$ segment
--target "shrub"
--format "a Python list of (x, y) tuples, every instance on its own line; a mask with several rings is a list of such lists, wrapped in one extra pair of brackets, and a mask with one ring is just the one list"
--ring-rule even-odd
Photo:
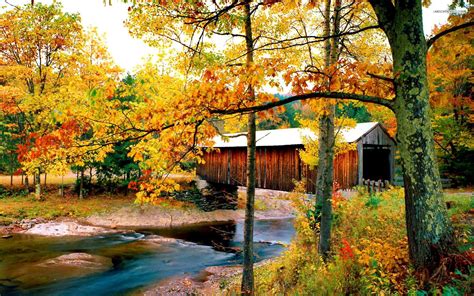
[(413, 273), (408, 264), (408, 250), (404, 217), (403, 189), (394, 189), (373, 195), (369, 195), (364, 191), (349, 200), (340, 199), (336, 196), (333, 208), (335, 216), (332, 241), (334, 259), (325, 264), (320, 258), (317, 251), (317, 229), (309, 214), (314, 207), (314, 201), (301, 192), (304, 186), (297, 186), (296, 192), (291, 193), (290, 197), (299, 213), (295, 219), (296, 237), (282, 256), (270, 264), (256, 270), (256, 292), (260, 295), (280, 295), (284, 294), (305, 295), (373, 294), (406, 294), (409, 290), (416, 291), (416, 281), (413, 281)]

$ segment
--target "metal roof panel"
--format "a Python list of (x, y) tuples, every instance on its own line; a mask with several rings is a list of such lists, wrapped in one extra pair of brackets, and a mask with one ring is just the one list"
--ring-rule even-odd
[[(316, 139), (317, 137), (312, 131), (306, 128), (289, 128), (285, 129), (265, 130), (256, 131), (256, 147), (282, 146), (303, 145), (305, 138)], [(216, 143), (212, 146), (216, 148), (235, 147), (246, 147), (247, 145), (246, 133), (235, 133), (231, 134), (224, 134), (225, 137), (217, 136), (212, 140)], [(365, 123), (358, 123), (354, 128), (344, 129), (340, 131), (346, 142), (351, 143), (357, 141), (379, 124), (378, 122), (369, 122)]]

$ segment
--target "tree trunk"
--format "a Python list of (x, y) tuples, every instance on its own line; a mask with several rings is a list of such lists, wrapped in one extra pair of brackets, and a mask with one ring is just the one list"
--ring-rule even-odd
[(93, 173), (93, 169), (91, 166), (89, 169), (89, 175), (90, 179), (89, 186), (89, 192), (93, 191), (92, 190), (92, 183)]
[(25, 174), (25, 178), (24, 183), (25, 187), (29, 192), (29, 181), (28, 176), (29, 175)]
[(63, 199), (64, 195), (64, 175), (62, 175), (61, 180), (61, 194), (60, 194)]
[(254, 208), (255, 190), (255, 149), (256, 151), (255, 142), (256, 135), (255, 112), (248, 115), (247, 164), (247, 196), (245, 218), (244, 235), (243, 262), (242, 291), (242, 295), (254, 295), (254, 281), (253, 266), (254, 262), (253, 245)]
[(84, 197), (83, 190), (84, 192), (84, 169), (81, 169), (80, 174), (80, 178), (79, 195), (79, 199), (83, 199)]
[(10, 187), (13, 187), (13, 173), (11, 173), (10, 176)]
[[(318, 155), (318, 164), (316, 186), (316, 209), (320, 211), (320, 228), (318, 249), (321, 256), (325, 260), (329, 257), (330, 249), (331, 229), (332, 219), (332, 205), (333, 183), (334, 170), (333, 168), (335, 139), (334, 134), (334, 124), (335, 108), (333, 104), (328, 104), (325, 109), (319, 120)], [(336, 0), (334, 4), (334, 16), (331, 18), (331, 0), (326, 0), (324, 36), (337, 35), (339, 31), (339, 12), (341, 1)], [(338, 54), (338, 39), (335, 37), (326, 41), (325, 46), (325, 64), (326, 68), (337, 62)], [(331, 82), (329, 78), (328, 85), (329, 90)], [(331, 19), (333, 28), (331, 35)]]
[(38, 171), (35, 175), (35, 195), (36, 199), (41, 199), (41, 182), (40, 178), (41, 174), (40, 173), (40, 169), (38, 169)]
[(44, 176), (44, 186), (48, 185), (47, 184), (47, 173), (45, 173)]
[[(255, 188), (256, 136), (256, 132), (255, 113), (250, 113), (248, 117), (247, 154), (247, 195), (245, 216), (244, 233), (243, 258), (243, 271), (241, 287), (241, 295), (254, 295), (254, 279), (253, 266), (254, 262), (253, 243), (254, 211)], [(250, 1), (246, 1), (244, 9), (245, 9), (245, 24), (246, 46), (247, 54), (246, 59), (247, 67), (250, 67), (253, 63), (253, 42), (251, 20)], [(251, 100), (255, 100), (255, 93), (252, 85), (249, 85), (249, 90), (248, 94)]]
[(394, 67), (394, 79), (396, 95), (395, 106), (398, 127), (397, 138), (404, 178), (406, 218), (406, 223), (410, 257), (416, 268), (432, 270), (438, 265), (440, 256), (448, 250), (452, 242), (452, 233), (442, 192), (440, 178), (435, 156), (433, 133), (431, 125), (431, 112), (429, 102), (429, 90), (427, 78), (426, 57), (427, 48), (423, 30), (421, 1), (407, 0), (397, 2), (395, 9), (389, 14), (371, 0), (374, 8), (391, 45)]
[(319, 124), (319, 137), (318, 160), (317, 179), (316, 183), (317, 189), (317, 197), (318, 207), (320, 210), (320, 229), (318, 250), (323, 259), (327, 259), (329, 255), (330, 249), (331, 226), (332, 218), (332, 207), (331, 203), (332, 199), (333, 183), (333, 170), (334, 148), (334, 106), (328, 106), (328, 114), (320, 117)]

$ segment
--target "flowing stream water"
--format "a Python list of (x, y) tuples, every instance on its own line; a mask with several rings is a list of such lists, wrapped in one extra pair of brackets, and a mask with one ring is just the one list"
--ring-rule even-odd
[[(242, 260), (241, 252), (236, 252), (241, 245), (243, 238), (243, 222), (169, 228), (165, 229), (138, 229), (134, 232), (92, 236), (84, 238), (72, 237), (46, 237), (16, 234), (12, 239), (0, 240), (0, 295), (123, 295), (170, 277), (184, 275), (196, 275), (208, 266), (220, 266), (240, 264)], [(292, 219), (277, 219), (255, 221), (255, 252), (257, 261), (277, 256), (284, 248), (280, 243), (288, 244), (294, 233)], [(98, 258), (93, 264), (82, 266), (53, 264), (50, 259), (71, 253), (88, 254)], [(161, 237), (174, 238), (168, 240)]]

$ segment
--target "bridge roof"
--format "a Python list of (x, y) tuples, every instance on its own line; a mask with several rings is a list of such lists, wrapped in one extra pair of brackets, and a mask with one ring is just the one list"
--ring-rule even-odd
[[(265, 130), (256, 131), (256, 146), (260, 147), (277, 146), (284, 146), (303, 145), (306, 138), (313, 139), (317, 139), (317, 136), (310, 130), (306, 128), (289, 128), (285, 129)], [(355, 127), (347, 129), (342, 129), (340, 132), (347, 143), (351, 143), (356, 142), (375, 128), (380, 123), (376, 122), (369, 122), (365, 123), (358, 123)], [(224, 134), (225, 137), (217, 136), (213, 139), (215, 143), (213, 147), (217, 148), (234, 147), (246, 147), (247, 145), (246, 132), (242, 133)]]

